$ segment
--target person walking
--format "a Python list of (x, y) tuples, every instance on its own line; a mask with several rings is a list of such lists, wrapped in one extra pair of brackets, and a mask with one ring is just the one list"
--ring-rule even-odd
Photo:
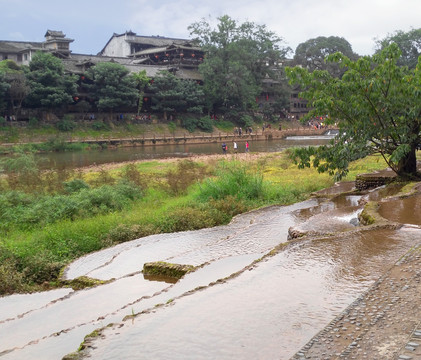
[(249, 152), (249, 145), (248, 141), (246, 141), (245, 148), (245, 152)]
[(233, 143), (234, 154), (235, 153), (237, 153), (238, 147), (237, 143), (236, 142), (235, 140)]
[(222, 144), (222, 148), (223, 154), (226, 154), (227, 150), (227, 146), (225, 142), (223, 143)]

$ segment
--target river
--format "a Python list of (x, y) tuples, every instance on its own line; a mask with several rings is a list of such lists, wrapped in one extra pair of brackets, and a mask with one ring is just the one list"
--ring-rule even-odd
[[(55, 168), (60, 167), (73, 168), (130, 161), (159, 159), (171, 157), (186, 157), (199, 154), (217, 154), (221, 153), (221, 143), (215, 143), (194, 144), (150, 145), (131, 147), (122, 147), (99, 150), (95, 150), (71, 152), (56, 152), (37, 154), (36, 156), (39, 161), (42, 168)], [(316, 146), (327, 144), (333, 137), (335, 133), (322, 136), (292, 136), (285, 139), (249, 141), (251, 152), (278, 152), (291, 147), (310, 146)], [(239, 152), (245, 152), (245, 140), (238, 140)], [(231, 143), (228, 143), (228, 152), (232, 152), (233, 148)]]
[[(64, 275), (69, 279), (87, 276), (111, 282), (93, 288), (76, 291), (64, 289), (35, 294), (15, 295), (0, 298), (0, 359), (59, 359), (78, 348), (86, 335), (97, 329), (105, 327), (100, 336), (93, 339), (83, 356), (96, 359), (289, 359), (320, 330), (368, 288), (394, 263), (413, 246), (421, 242), (421, 229), (405, 226), (398, 230), (365, 230), (353, 221), (361, 209), (360, 200), (379, 197), (376, 191), (364, 195), (341, 195), (331, 199), (320, 197), (288, 206), (273, 206), (237, 216), (229, 225), (195, 231), (154, 235), (138, 239), (82, 257), (68, 266)], [(142, 273), (143, 263), (152, 261), (162, 261), (199, 266), (198, 270), (187, 275), (175, 283), (147, 280)], [(287, 241), (290, 227), (307, 229), (313, 223), (325, 233), (318, 237)], [(342, 223), (341, 233), (336, 236), (327, 236), (329, 232), (338, 230), (338, 223)], [(350, 188), (350, 184), (336, 187), (330, 193)], [(387, 217), (390, 213), (384, 205), (383, 216)], [(415, 201), (418, 207), (421, 201), (419, 195)]]

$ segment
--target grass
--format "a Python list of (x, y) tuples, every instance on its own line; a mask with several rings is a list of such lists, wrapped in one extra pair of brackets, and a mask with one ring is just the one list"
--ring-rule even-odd
[[(333, 185), (331, 178), (312, 169), (299, 170), (288, 158), (287, 152), (263, 155), (254, 160), (228, 160), (201, 162), (182, 160), (170, 162), (153, 161), (127, 165), (117, 169), (75, 173), (67, 172), (51, 177), (37, 170), (30, 156), (8, 164), (10, 170), (1, 178), (2, 196), (2, 227), (0, 231), (0, 294), (38, 290), (59, 286), (58, 277), (63, 266), (84, 254), (125, 241), (156, 233), (198, 229), (227, 223), (236, 215), (252, 209), (274, 204), (289, 204), (306, 199), (313, 192)], [(358, 173), (382, 169), (386, 166), (380, 158), (371, 157), (352, 164), (348, 179), (352, 179)], [(35, 188), (27, 181), (29, 173), (37, 184)], [(24, 164), (20, 174), (15, 167), (16, 163)]]

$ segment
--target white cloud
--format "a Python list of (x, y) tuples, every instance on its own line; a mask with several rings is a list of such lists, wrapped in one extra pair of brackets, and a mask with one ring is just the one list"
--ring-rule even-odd
[[(178, 1), (168, 0), (153, 1), (137, 0), (121, 0), (117, 2), (113, 0), (74, 0), (70, 3), (50, 0), (17, 0), (13, 2), (6, 0), (0, 0), (1, 9), (0, 20), (2, 27), (0, 38), (6, 39), (14, 33), (23, 35), (21, 39), (38, 41), (48, 29), (61, 30), (76, 41), (72, 44), (75, 52), (84, 52), (89, 53), (99, 51), (114, 32), (121, 33), (127, 30), (132, 30), (141, 35), (159, 35), (169, 37), (188, 38), (189, 34), (187, 27), (194, 22), (210, 16), (214, 19), (225, 14), (240, 22), (249, 21), (264, 25), (283, 39), (295, 50), (298, 44), (318, 36), (341, 36), (350, 42), (355, 52), (363, 55), (373, 53), (374, 38), (382, 38), (397, 30), (408, 31), (412, 28), (421, 28), (421, 0), (293, 0), (182, 0)], [(19, 9), (19, 22), (16, 15)]]

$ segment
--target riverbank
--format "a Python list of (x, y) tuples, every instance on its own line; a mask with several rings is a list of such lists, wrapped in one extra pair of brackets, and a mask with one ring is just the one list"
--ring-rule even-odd
[(171, 145), (178, 144), (201, 144), (251, 140), (255, 141), (283, 139), (289, 136), (302, 136), (323, 135), (328, 129), (316, 129), (305, 126), (296, 121), (282, 122), (282, 130), (271, 128), (254, 128), (251, 133), (243, 131), (241, 135), (234, 128), (232, 124), (230, 128), (222, 128), (214, 127), (212, 132), (195, 131), (190, 133), (186, 129), (179, 127), (172, 129), (166, 124), (122, 124), (106, 130), (96, 130), (82, 125), (71, 131), (60, 131), (51, 125), (36, 128), (20, 127), (8, 127), (0, 128), (0, 147), (3, 151), (18, 146), (22, 146), (31, 144), (36, 145), (51, 143), (82, 144), (87, 146), (112, 147), (145, 146)]

